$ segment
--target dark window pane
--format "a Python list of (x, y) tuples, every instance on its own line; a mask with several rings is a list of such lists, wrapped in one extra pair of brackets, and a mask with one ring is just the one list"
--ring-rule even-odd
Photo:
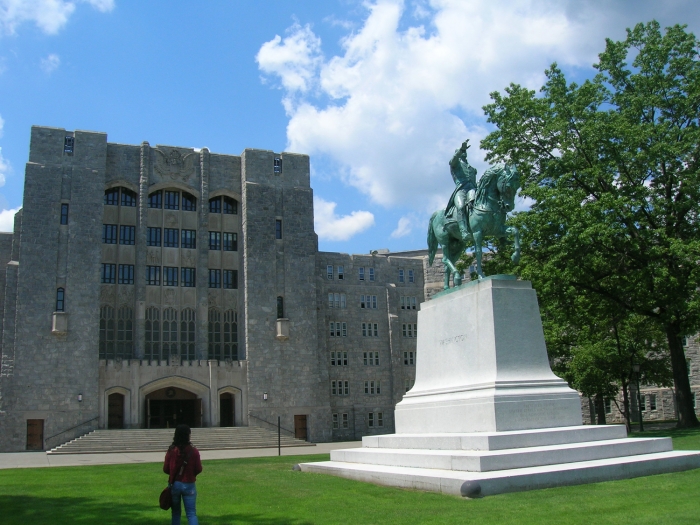
[(209, 212), (212, 213), (221, 213), (221, 197), (216, 197), (209, 200)]
[(163, 243), (164, 247), (168, 247), (177, 248), (179, 244), (179, 229), (165, 228), (164, 231), (164, 241)]
[(162, 191), (158, 191), (150, 194), (149, 196), (148, 207), (151, 208), (155, 208), (159, 209), (162, 208)]
[(64, 153), (71, 155), (74, 153), (74, 137), (70, 136), (66, 136), (64, 140)]
[(125, 245), (134, 245), (135, 241), (135, 226), (128, 226), (120, 225), (120, 238), (119, 243)]
[(65, 203), (61, 204), (61, 209), (60, 224), (63, 225), (67, 225), (68, 223), (68, 218), (69, 204)]
[(183, 191), (182, 196), (182, 211), (196, 211), (196, 198), (192, 195)]
[(278, 239), (282, 239), (282, 221), (280, 220), (276, 220), (275, 223), (275, 238)]
[(134, 265), (129, 265), (119, 264), (118, 284), (127, 284), (131, 285), (134, 284)]
[(132, 191), (125, 188), (121, 188), (121, 205), (129, 207), (135, 207), (137, 202), (137, 198), (136, 193)]
[(179, 209), (179, 203), (180, 193), (175, 191), (164, 191), (164, 209), (177, 210)]
[(181, 285), (184, 287), (195, 287), (195, 268), (187, 268), (183, 267), (181, 270)]
[(187, 248), (192, 249), (196, 248), (196, 230), (187, 230), (183, 229), (181, 237), (181, 248)]
[(279, 296), (277, 298), (277, 318), (284, 318), (284, 302), (283, 297)]
[(237, 251), (237, 234), (235, 233), (223, 232), (223, 251)]
[(223, 196), (223, 214), (238, 214), (238, 203), (234, 198)]
[(103, 224), (103, 235), (102, 242), (108, 244), (117, 244), (117, 225), (107, 224)]
[(63, 288), (59, 288), (57, 289), (56, 300), (56, 311), (59, 312), (63, 312), (65, 308), (65, 293)]
[(223, 287), (226, 289), (238, 289), (237, 270), (223, 270)]
[(221, 250), (221, 232), (215, 232), (209, 231), (209, 250)]
[(160, 272), (161, 268), (158, 266), (147, 266), (147, 273), (146, 271), (147, 283), (148, 285), (152, 285), (159, 286), (160, 284)]
[(163, 267), (163, 286), (178, 286), (178, 267)]
[(221, 288), (221, 271), (217, 269), (209, 269), (209, 288)]
[(114, 205), (114, 206), (118, 205), (119, 188), (111, 188), (113, 189), (106, 190), (104, 196), (104, 204), (107, 205)]
[(153, 227), (147, 227), (147, 246), (156, 246), (161, 247), (161, 232), (162, 234), (161, 228)]

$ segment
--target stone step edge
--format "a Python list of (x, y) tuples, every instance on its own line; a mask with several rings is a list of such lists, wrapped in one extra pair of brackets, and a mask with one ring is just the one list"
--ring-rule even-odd
[[(137, 453), (158, 452), (165, 451), (161, 448), (137, 449), (130, 449), (126, 450), (117, 448), (112, 450), (84, 450), (66, 451), (53, 449), (45, 452), (47, 455), (76, 454), (98, 454), (121, 453)], [(197, 447), (197, 449), (201, 451), (222, 450), (233, 450), (255, 448), (253, 449), (266, 448), (277, 448), (277, 444), (266, 444), (262, 445), (257, 445), (238, 447), (217, 447), (213, 448), (205, 447)], [(316, 443), (303, 442), (296, 444), (298, 443), (281, 444), (282, 449), (283, 448), (306, 446), (316, 446)]]

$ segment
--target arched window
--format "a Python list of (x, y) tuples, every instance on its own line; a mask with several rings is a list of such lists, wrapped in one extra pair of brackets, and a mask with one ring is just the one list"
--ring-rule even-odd
[(133, 310), (127, 306), (123, 306), (118, 309), (117, 321), (116, 358), (129, 359), (133, 357)]
[(162, 360), (161, 349), (160, 314), (159, 309), (154, 307), (150, 307), (146, 310), (145, 333), (145, 358), (148, 360)]
[(180, 314), (180, 331), (181, 353), (182, 360), (196, 360), (195, 349), (195, 332), (196, 334), (195, 311), (190, 308), (184, 308)]
[(224, 315), (223, 336), (223, 360), (238, 360), (237, 327), (237, 313), (232, 310), (227, 310)]
[(221, 312), (215, 308), (210, 308), (208, 314), (208, 359), (214, 359), (221, 360)]
[(278, 296), (277, 299), (277, 319), (284, 318), (284, 300), (282, 296)]
[(55, 311), (60, 312), (64, 312), (65, 310), (65, 295), (64, 288), (59, 288), (57, 289), (56, 298), (56, 306)]
[(115, 334), (114, 309), (110, 306), (102, 306), (100, 310), (99, 350), (99, 359), (115, 359)]
[(182, 201), (182, 211), (196, 211), (196, 198), (192, 195), (186, 192), (182, 192), (181, 203)]
[(116, 206), (120, 205), (126, 207), (135, 207), (137, 204), (137, 194), (129, 189), (122, 187), (114, 187), (116, 188), (111, 188), (105, 191), (104, 196), (104, 204), (109, 205)]
[(167, 308), (163, 310), (162, 335), (162, 354), (164, 359), (166, 358), (170, 359), (178, 357), (178, 326), (177, 311), (172, 308)]

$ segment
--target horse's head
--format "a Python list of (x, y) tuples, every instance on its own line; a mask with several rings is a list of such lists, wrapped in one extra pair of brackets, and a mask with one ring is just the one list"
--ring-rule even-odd
[(501, 200), (505, 206), (507, 211), (513, 211), (515, 198), (520, 184), (518, 171), (517, 173), (515, 166), (504, 165), (506, 166), (501, 167), (497, 182), (497, 187)]

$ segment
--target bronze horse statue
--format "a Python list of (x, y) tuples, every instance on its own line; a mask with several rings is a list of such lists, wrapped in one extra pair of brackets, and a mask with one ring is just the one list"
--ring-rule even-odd
[(429, 265), (432, 265), (439, 244), (443, 249), (443, 263), (445, 267), (444, 290), (449, 288), (450, 274), (453, 274), (454, 287), (462, 284), (462, 277), (455, 265), (472, 240), (474, 244), (477, 263), (477, 273), (480, 279), (484, 277), (482, 269), (482, 246), (484, 237), (489, 236), (505, 239), (509, 234), (514, 236), (514, 252), (510, 260), (517, 264), (520, 258), (520, 244), (519, 233), (516, 227), (506, 227), (505, 222), (507, 213), (513, 210), (515, 198), (519, 185), (519, 176), (514, 167), (506, 166), (489, 168), (478, 182), (474, 205), (464, 211), (467, 215), (468, 234), (472, 239), (462, 237), (457, 221), (446, 218), (446, 210), (442, 209), (434, 213), (430, 218), (428, 232)]

